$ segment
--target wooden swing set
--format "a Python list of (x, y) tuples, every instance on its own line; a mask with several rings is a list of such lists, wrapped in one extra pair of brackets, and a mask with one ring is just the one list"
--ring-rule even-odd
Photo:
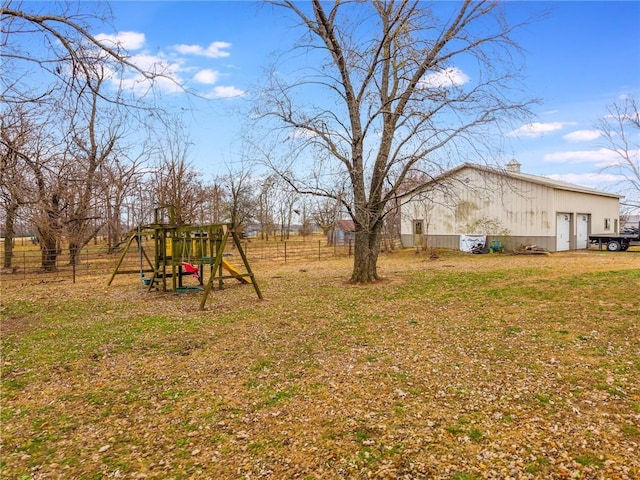
[[(231, 223), (200, 225), (175, 225), (173, 205), (154, 208), (154, 223), (131, 233), (107, 285), (111, 285), (116, 275), (137, 273), (149, 291), (154, 290), (168, 291), (170, 283), (170, 291), (180, 293), (192, 290), (204, 290), (199, 309), (204, 310), (208, 296), (216, 283), (219, 289), (223, 289), (223, 280), (234, 279), (245, 284), (252, 284), (259, 299), (263, 298), (238, 236)], [(244, 273), (225, 260), (225, 248), (230, 237), (245, 267)], [(138, 249), (140, 268), (136, 270), (124, 270), (120, 268), (135, 240)], [(152, 262), (143, 246), (143, 237), (151, 237), (154, 241), (154, 258)], [(183, 286), (183, 276), (192, 276), (198, 280), (198, 287)], [(209, 279), (204, 285), (205, 266), (209, 267)], [(151, 278), (145, 278), (146, 273), (152, 273)], [(145, 260), (148, 268), (144, 267)]]

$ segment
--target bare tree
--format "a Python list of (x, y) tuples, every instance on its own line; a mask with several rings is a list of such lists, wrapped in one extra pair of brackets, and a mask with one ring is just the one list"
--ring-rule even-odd
[(24, 172), (29, 158), (25, 158), (25, 153), (33, 138), (36, 127), (22, 106), (18, 106), (14, 111), (6, 110), (0, 117), (0, 197), (4, 213), (4, 253), (3, 268), (12, 269), (13, 248), (16, 231), (16, 223), (20, 208), (29, 202), (31, 198), (29, 188), (31, 182), (26, 181)]
[[(271, 136), (281, 132), (278, 142), (298, 145), (299, 162), (308, 161), (313, 151), (320, 160), (312, 167), (293, 169), (291, 158), (275, 169), (301, 192), (337, 199), (354, 221), (356, 229), (354, 264), (351, 281), (370, 282), (378, 279), (377, 266), (381, 233), (388, 202), (394, 199), (408, 174), (419, 170), (438, 169), (460, 151), (479, 153), (490, 143), (486, 134), (502, 121), (526, 112), (527, 102), (510, 100), (510, 83), (518, 70), (513, 64), (517, 46), (510, 37), (515, 27), (506, 22), (500, 2), (476, 1), (439, 4), (437, 10), (448, 9), (445, 20), (438, 19), (430, 5), (416, 1), (336, 2), (332, 5), (316, 0), (306, 3), (283, 0), (272, 0), (272, 4), (288, 9), (300, 22), (305, 32), (299, 46), (308, 57), (309, 68), (282, 75), (283, 65), (273, 70), (256, 114), (263, 121), (273, 120), (280, 130), (270, 129)], [(328, 173), (333, 183), (339, 170), (348, 184), (347, 192), (332, 190), (322, 183)], [(473, 81), (460, 70), (457, 62), (473, 61)], [(312, 174), (303, 176), (302, 169)]]
[(223, 201), (223, 196), (221, 186), (215, 179), (212, 183), (200, 184), (199, 189), (198, 198), (200, 199), (195, 207), (196, 213), (194, 220), (199, 225), (209, 224), (220, 224), (224, 214)]
[(92, 66), (94, 77), (88, 81), (92, 86), (90, 96), (81, 96), (74, 100), (70, 110), (65, 169), (67, 187), (64, 192), (67, 204), (65, 221), (67, 237), (69, 244), (70, 264), (79, 264), (79, 252), (98, 232), (102, 228), (104, 220), (97, 212), (96, 193), (100, 184), (100, 169), (114, 159), (115, 148), (123, 133), (123, 121), (112, 109), (100, 108), (100, 95), (105, 78), (104, 67), (95, 62)]
[(299, 194), (286, 182), (280, 178), (276, 178), (272, 196), (275, 219), (280, 231), (280, 241), (289, 240), (293, 218), (299, 198)]
[(110, 15), (108, 6), (100, 13), (94, 4), (88, 5), (81, 2), (43, 3), (16, 2), (3, 0), (0, 7), (0, 60), (3, 64), (0, 79), (2, 106), (30, 105), (48, 105), (48, 114), (38, 118), (39, 139), (32, 142), (34, 147), (17, 153), (27, 166), (22, 173), (32, 186), (32, 220), (35, 225), (43, 255), (42, 265), (46, 270), (54, 269), (63, 234), (68, 238), (72, 262), (77, 262), (79, 249), (92, 238), (105, 220), (98, 217), (101, 204), (96, 196), (104, 168), (113, 159), (117, 144), (123, 133), (114, 122), (105, 120), (107, 109), (111, 118), (123, 119), (122, 113), (144, 125), (163, 117), (150, 101), (153, 97), (125, 87), (125, 80), (134, 77), (148, 81), (148, 93), (153, 94), (153, 82), (160, 77), (165, 77), (163, 67), (155, 64), (146, 70), (137, 66), (119, 43), (100, 39), (91, 33), (97, 25), (105, 25)]
[(130, 160), (124, 152), (99, 168), (100, 177), (99, 182), (100, 195), (96, 200), (96, 206), (99, 211), (99, 217), (105, 222), (108, 250), (110, 251), (120, 243), (122, 234), (143, 223), (144, 216), (141, 212), (148, 206), (141, 204), (145, 195), (144, 176), (147, 172), (144, 166), (147, 161), (147, 152), (145, 148), (135, 157)]
[[(0, 22), (2, 26), (0, 40), (0, 58), (4, 65), (2, 79), (4, 101), (14, 103), (30, 102), (43, 100), (55, 90), (62, 90), (74, 96), (86, 91), (90, 91), (108, 101), (138, 107), (138, 97), (132, 92), (125, 98), (122, 90), (106, 95), (104, 90), (95, 89), (93, 63), (98, 52), (102, 61), (111, 66), (111, 79), (123, 78), (132, 73), (152, 83), (160, 77), (169, 78), (161, 65), (154, 65), (148, 70), (143, 69), (132, 62), (126, 51), (118, 44), (101, 40), (91, 33), (91, 22), (107, 24), (111, 12), (105, 3), (101, 13), (94, 3), (87, 7), (80, 2), (69, 2), (57, 4), (34, 4), (3, 0), (0, 9)], [(30, 81), (34, 71), (39, 81), (35, 84)], [(36, 39), (43, 48), (33, 51)], [(4, 74), (11, 69), (11, 75)], [(32, 45), (28, 50), (24, 45)]]
[(275, 223), (275, 194), (278, 178), (276, 175), (269, 175), (261, 181), (260, 184), (258, 196), (258, 202), (257, 220), (260, 225), (261, 239), (268, 240), (271, 235), (275, 236), (275, 231), (276, 227)]
[(54, 153), (45, 152), (38, 150), (28, 163), (35, 181), (37, 202), (31, 217), (32, 221), (35, 226), (42, 256), (41, 265), (45, 271), (55, 271), (57, 267), (57, 259), (60, 252), (60, 245), (63, 229), (63, 221), (64, 199), (61, 176), (57, 173), (62, 170), (55, 167), (59, 162), (59, 156)]
[(256, 217), (256, 199), (254, 181), (251, 170), (248, 166), (243, 164), (239, 169), (234, 170), (230, 169), (224, 176), (219, 177), (218, 181), (224, 193), (224, 203), (226, 212), (228, 219), (233, 225), (237, 232), (241, 233), (245, 231), (250, 221)]
[(313, 204), (311, 215), (314, 221), (320, 228), (323, 234), (327, 239), (327, 244), (333, 244), (333, 239), (328, 236), (329, 232), (336, 228), (336, 223), (340, 218), (340, 202), (331, 198), (324, 197), (322, 198), (318, 198)]
[[(13, 237), (14, 222), (20, 208), (27, 210), (42, 252), (42, 268), (48, 271), (55, 270), (63, 224), (62, 220), (64, 204), (59, 168), (61, 156), (60, 141), (41, 126), (56, 122), (35, 103), (24, 104), (11, 104), (1, 114), (2, 128), (1, 140), (2, 152), (2, 172), (0, 186), (4, 202), (6, 227), (8, 236)], [(5, 253), (5, 266), (9, 267), (10, 255)]]
[(612, 150), (615, 154), (615, 158), (604, 169), (623, 177), (623, 189), (633, 204), (640, 207), (640, 115), (638, 98), (627, 97), (622, 100), (614, 103), (607, 108), (608, 113), (599, 122), (596, 126), (601, 133), (604, 140), (602, 147)]
[(175, 217), (174, 221), (179, 224), (194, 223), (197, 217), (198, 211), (197, 205), (202, 201), (202, 174), (192, 166), (189, 160), (189, 150), (192, 145), (188, 135), (178, 119), (174, 120), (172, 127), (160, 141), (158, 153), (159, 159), (154, 169), (153, 178), (153, 194), (157, 205), (173, 205)]
[(381, 232), (381, 251), (393, 251), (400, 240), (401, 217), (400, 200), (396, 195), (386, 205), (386, 210), (383, 217), (385, 218)]
[(300, 219), (300, 225), (299, 234), (304, 238), (312, 234), (314, 230), (314, 224), (312, 214), (310, 210), (310, 203), (307, 198), (302, 197), (301, 202), (301, 207), (294, 209), (294, 213), (298, 215)]

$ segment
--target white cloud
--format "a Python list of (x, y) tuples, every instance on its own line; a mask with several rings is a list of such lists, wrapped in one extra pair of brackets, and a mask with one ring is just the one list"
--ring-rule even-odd
[(193, 55), (204, 56), (210, 58), (217, 58), (228, 57), (230, 53), (222, 50), (231, 48), (231, 43), (218, 41), (215, 41), (205, 48), (199, 45), (190, 45), (182, 44), (176, 45), (172, 48), (179, 53), (186, 55)]
[(215, 84), (219, 77), (219, 72), (209, 69), (204, 69), (199, 71), (193, 76), (193, 80), (199, 83), (204, 84)]
[(301, 138), (305, 139), (312, 138), (319, 136), (314, 132), (301, 128), (298, 128), (294, 129), (289, 138), (294, 138), (292, 139)]
[(177, 76), (182, 69), (182, 61), (178, 59), (171, 61), (169, 61), (164, 57), (160, 55), (152, 55), (145, 53), (135, 55), (129, 58), (129, 61), (141, 69), (145, 71), (172, 76)]
[(603, 131), (599, 130), (579, 130), (566, 134), (562, 138), (570, 142), (585, 142), (592, 141), (602, 136)]
[(543, 134), (563, 129), (566, 123), (561, 122), (551, 122), (547, 123), (533, 122), (522, 126), (517, 129), (510, 132), (506, 135), (516, 137), (525, 137), (536, 138), (542, 136)]
[(434, 73), (430, 73), (420, 80), (420, 85), (424, 88), (447, 88), (464, 84), (470, 81), (470, 78), (461, 70), (455, 67), (450, 67)]
[(588, 163), (595, 164), (599, 166), (607, 166), (619, 163), (619, 154), (614, 150), (606, 148), (601, 148), (597, 150), (564, 151), (546, 154), (543, 156), (545, 162), (556, 163), (570, 163), (574, 164), (583, 163)]
[(128, 51), (133, 50), (137, 50), (143, 47), (145, 42), (145, 34), (136, 32), (126, 31), (118, 32), (114, 34), (98, 34), (95, 38), (105, 45), (112, 48), (117, 47), (123, 48)]
[(150, 55), (137, 55), (131, 58), (132, 62), (146, 71), (160, 75), (154, 79), (157, 87), (162, 91), (166, 93), (178, 93), (182, 90), (179, 85), (184, 83), (183, 78), (181, 74), (184, 70), (183, 64), (181, 59), (176, 59), (170, 62), (162, 56)]
[(172, 48), (179, 53), (182, 54), (188, 55), (189, 54), (197, 55), (201, 55), (203, 51), (202, 47), (198, 45), (193, 45), (179, 44), (181, 45), (176, 45)]
[(143, 71), (152, 73), (157, 75), (152, 81), (136, 71), (128, 71), (129, 75), (123, 78), (119, 78), (116, 74), (111, 75), (112, 83), (119, 88), (130, 89), (138, 95), (142, 96), (147, 94), (152, 86), (160, 91), (164, 93), (175, 94), (184, 91), (180, 85), (184, 82), (181, 74), (184, 70), (181, 60), (169, 61), (161, 55), (152, 55), (145, 53), (131, 56), (128, 60)]
[(560, 174), (548, 175), (551, 179), (589, 187), (601, 187), (605, 184), (613, 184), (618, 183), (624, 180), (623, 176), (605, 173), (571, 173), (567, 174)]
[[(152, 85), (161, 92), (171, 94), (182, 93), (185, 89), (180, 86), (185, 84), (187, 77), (191, 77), (193, 81), (203, 85), (213, 85), (217, 83), (220, 77), (220, 72), (209, 68), (197, 67), (190, 62), (189, 56), (197, 56), (209, 58), (218, 58), (227, 57), (231, 54), (225, 50), (231, 48), (231, 43), (219, 41), (212, 42), (207, 46), (181, 44), (170, 47), (173, 53), (161, 52), (154, 54), (143, 48), (146, 40), (145, 34), (131, 31), (124, 31), (113, 34), (100, 34), (95, 37), (105, 45), (113, 48), (118, 47), (130, 52), (137, 52), (126, 58), (129, 62), (143, 71), (158, 75), (151, 81), (137, 72), (130, 70), (124, 78), (120, 76), (114, 71), (108, 72), (108, 76), (115, 88), (130, 89), (138, 95), (147, 95)], [(216, 99), (225, 98), (232, 98), (244, 95), (247, 92), (232, 86), (217, 86), (208, 92), (205, 92), (203, 96)]]
[(141, 76), (133, 76), (120, 80), (119, 85), (124, 89), (129, 89), (139, 96), (144, 96), (148, 94), (152, 87), (163, 93), (172, 94), (182, 93), (184, 90), (181, 86), (178, 79), (167, 77), (157, 77), (152, 81), (140, 75)]
[(205, 94), (206, 98), (218, 99), (223, 98), (233, 98), (243, 96), (246, 92), (235, 87), (231, 86), (216, 86), (209, 93)]

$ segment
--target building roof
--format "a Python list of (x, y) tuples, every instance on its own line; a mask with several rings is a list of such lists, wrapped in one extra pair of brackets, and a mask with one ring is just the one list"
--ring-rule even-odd
[(351, 220), (338, 220), (336, 223), (336, 228), (344, 232), (355, 232), (355, 223)]
[(464, 163), (459, 166), (448, 171), (434, 178), (423, 185), (425, 187), (431, 184), (439, 182), (465, 169), (469, 168), (485, 172), (495, 173), (494, 174), (521, 180), (536, 184), (543, 185), (555, 189), (589, 194), (613, 198), (623, 198), (624, 195), (615, 194), (565, 182), (554, 180), (547, 177), (523, 173), (509, 169), (505, 169), (470, 163)]

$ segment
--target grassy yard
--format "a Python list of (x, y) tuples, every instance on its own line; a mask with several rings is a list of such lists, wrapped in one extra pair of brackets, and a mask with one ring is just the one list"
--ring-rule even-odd
[(1, 308), (2, 370), (0, 477), (10, 479), (97, 479), (118, 478), (199, 479), (356, 479), (363, 478), (452, 479), (640, 479), (640, 253), (587, 252), (533, 256), (441, 254), (439, 259), (407, 250), (380, 258), (381, 283), (371, 286), (348, 285), (351, 258), (273, 266), (262, 264), (253, 266), (266, 300), (259, 301), (250, 286), (228, 283), (224, 290), (211, 292), (205, 313), (198, 310), (200, 294), (149, 293), (139, 288), (137, 277), (119, 277), (112, 287), (104, 287), (109, 275), (72, 283), (2, 286)]

